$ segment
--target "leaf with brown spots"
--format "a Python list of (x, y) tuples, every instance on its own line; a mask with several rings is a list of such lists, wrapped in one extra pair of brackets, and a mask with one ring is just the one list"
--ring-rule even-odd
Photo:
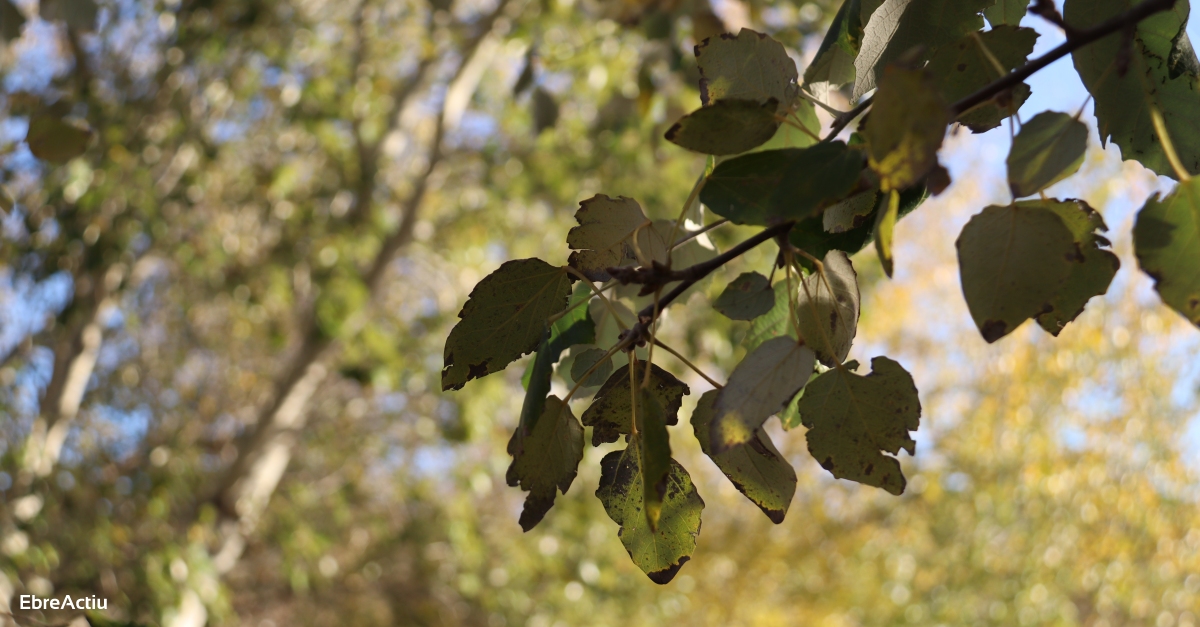
[(670, 459), (657, 527), (652, 530), (644, 510), (644, 480), (642, 476), (641, 453), (642, 439), (640, 435), (632, 438), (627, 448), (609, 453), (601, 461), (601, 476), (596, 494), (610, 518), (620, 526), (618, 536), (634, 563), (656, 584), (668, 584), (695, 550), (704, 504), (686, 470), (676, 460)]
[(906, 483), (898, 459), (884, 454), (897, 455), (902, 448), (911, 455), (915, 455), (915, 442), (908, 433), (918, 429), (921, 411), (917, 390), (910, 374), (898, 363), (886, 357), (877, 357), (872, 360), (872, 373), (863, 377), (853, 372), (854, 363), (826, 372), (807, 385), (798, 407), (803, 425), (809, 429), (806, 435), (809, 451), (818, 462), (835, 477), (882, 488), (895, 495), (903, 494)]
[(527, 532), (539, 523), (554, 503), (558, 490), (565, 494), (576, 476), (578, 465), (583, 456), (584, 430), (569, 408), (555, 395), (545, 399), (543, 412), (529, 433), (524, 432), (524, 425), (519, 425), (510, 442), (507, 451), (514, 458), (506, 473), (506, 481), (509, 486), (519, 486), (528, 493), (519, 522), (523, 530)]
[(735, 487), (760, 508), (767, 517), (777, 524), (782, 522), (793, 498), (797, 483), (797, 477), (794, 470), (762, 429), (756, 430), (753, 438), (744, 444), (738, 445), (720, 453), (713, 452), (710, 441), (710, 427), (714, 414), (714, 404), (718, 394), (717, 390), (710, 390), (699, 399), (691, 419), (694, 434), (704, 453), (708, 455)]
[(809, 379), (815, 365), (816, 357), (812, 350), (791, 337), (783, 336), (765, 341), (743, 359), (734, 370), (715, 401), (715, 416), (712, 420), (710, 438), (712, 450), (719, 453), (754, 440), (754, 434), (770, 416), (781, 411)]
[(1054, 311), (1054, 302), (1074, 268), (1085, 260), (1071, 232), (1056, 213), (1043, 206), (1041, 201), (1026, 201), (1005, 207), (989, 206), (969, 221), (956, 241), (963, 292), (971, 315), (985, 340), (994, 342), (1010, 333), (1027, 319)]
[(1083, 262), (1073, 266), (1071, 273), (1052, 302), (1053, 310), (1039, 315), (1036, 320), (1043, 329), (1055, 336), (1059, 335), (1064, 327), (1082, 313), (1087, 302), (1092, 298), (1105, 294), (1120, 265), (1118, 257), (1104, 247), (1109, 245), (1109, 241), (1095, 232), (1108, 230), (1102, 217), (1085, 202), (1080, 200), (1054, 201), (1042, 201), (1043, 206), (1057, 214), (1072, 233), (1076, 245), (1083, 257)]
[[(582, 415), (583, 425), (593, 427), (592, 442), (593, 446), (616, 441), (619, 436), (631, 433), (630, 419), (632, 415), (629, 368), (627, 364), (615, 371), (596, 394), (592, 404)], [(690, 392), (690, 388), (669, 372), (655, 365), (651, 365), (649, 391), (662, 407), (665, 425), (677, 424), (682, 398)], [(646, 362), (638, 360), (637, 365), (639, 384), (644, 373)]]
[(813, 272), (803, 279), (798, 290), (796, 313), (799, 330), (803, 339), (824, 365), (831, 366), (840, 363), (846, 358), (856, 334), (860, 311), (860, 296), (857, 275), (846, 252), (834, 250), (828, 253), (823, 260), (823, 272)]

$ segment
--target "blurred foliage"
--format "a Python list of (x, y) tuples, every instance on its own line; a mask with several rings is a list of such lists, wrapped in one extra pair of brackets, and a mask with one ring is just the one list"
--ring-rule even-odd
[[(770, 33), (800, 58), (833, 18), (830, 2), (728, 2), (646, 1), (531, 0), (506, 22), (470, 105), (448, 137), (408, 247), (393, 263), (367, 323), (347, 330), (346, 319), (365, 298), (358, 278), (400, 219), (401, 204), (421, 173), (440, 91), (415, 97), (389, 130), (388, 104), (428, 57), (445, 60), (490, 3), (406, 0), (355, 2), (246, 0), (101, 1), (93, 27), (43, 21), (32, 2), (13, 3), (28, 19), (0, 53), (0, 183), (16, 202), (0, 236), (0, 360), (0, 569), (20, 594), (95, 595), (109, 599), (109, 618), (160, 625), (188, 583), (213, 570), (215, 492), (258, 408), (267, 405), (315, 310), (317, 332), (337, 341), (335, 371), (311, 401), (293, 460), (242, 558), (216, 589), (201, 591), (213, 625), (456, 625), (797, 624), (1196, 625), (1200, 597), (1200, 521), (1188, 423), (1198, 407), (1194, 390), (1184, 389), (1183, 323), (1156, 306), (1130, 270), (1114, 297), (1084, 315), (1056, 341), (1022, 332), (1000, 347), (981, 346), (964, 309), (930, 304), (957, 301), (952, 251), (938, 249), (975, 189), (963, 182), (897, 226), (905, 263), (930, 265), (886, 284), (871, 252), (857, 257), (865, 300), (859, 334), (912, 364), (926, 410), (921, 463), (908, 465), (909, 492), (899, 500), (831, 479), (806, 457), (802, 433), (771, 434), (799, 471), (799, 488), (787, 522), (775, 527), (683, 436), (676, 452), (708, 504), (696, 558), (669, 587), (654, 586), (632, 565), (594, 493), (604, 449), (588, 449), (576, 483), (535, 531), (522, 535), (517, 519), (523, 494), (503, 486), (507, 440), (520, 415), (520, 367), (484, 380), (456, 397), (438, 392), (442, 344), (471, 287), (506, 258), (539, 256), (559, 265), (577, 201), (600, 192), (637, 198), (650, 218), (673, 218), (705, 161), (663, 141), (667, 126), (699, 103), (692, 49), (698, 38), (746, 24)], [(25, 487), (18, 485), (21, 453), (56, 365), (54, 354), (98, 308), (105, 338), (59, 467)], [(705, 313), (726, 283), (771, 261), (759, 250), (715, 276), (674, 310), (666, 339), (712, 375), (726, 375), (743, 355), (748, 324)], [(44, 112), (94, 133), (83, 153), (60, 166), (38, 162), (23, 141), (29, 118)], [(730, 227), (710, 233), (721, 250), (747, 231)], [(20, 626), (73, 617), (17, 611)], [(448, 66), (435, 62), (421, 87), (447, 79)], [(1088, 164), (1080, 176), (1097, 183), (1114, 178)], [(381, 150), (377, 171), (368, 171), (364, 144)], [(557, 391), (571, 372), (569, 356), (558, 363)], [(629, 310), (648, 301), (617, 291)], [(528, 64), (532, 88), (513, 91)], [(664, 366), (683, 377), (683, 365), (663, 355)], [(1103, 212), (1108, 198), (1087, 199)]]

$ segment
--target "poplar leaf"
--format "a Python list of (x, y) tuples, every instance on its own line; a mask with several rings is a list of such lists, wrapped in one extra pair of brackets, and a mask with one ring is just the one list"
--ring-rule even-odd
[(1083, 260), (1070, 231), (1058, 215), (1040, 205), (1039, 201), (1017, 203), (1009, 207), (989, 206), (969, 221), (956, 242), (963, 291), (971, 314), (984, 339), (992, 343), (1013, 331), (1026, 319), (1054, 311), (1054, 302), (1067, 279)]
[(816, 362), (816, 356), (811, 349), (792, 338), (784, 336), (765, 341), (751, 352), (735, 367), (726, 385), (720, 392), (714, 405), (715, 415), (711, 425), (710, 439), (713, 450), (719, 453), (752, 440), (755, 432), (772, 415), (782, 410), (792, 398), (807, 382)]
[[(861, 250), (872, 242), (880, 209), (878, 205), (867, 215), (858, 226), (840, 233), (831, 233), (826, 231), (822, 218), (811, 218), (798, 222), (791, 231), (789, 237), (792, 244), (818, 258), (823, 258), (830, 250), (841, 250), (852, 255)], [(897, 219), (903, 218), (921, 205), (928, 196), (925, 185), (918, 185), (901, 192)], [(807, 270), (813, 270), (813, 264), (802, 257), (796, 260)], [(877, 195), (879, 190), (874, 190)]]
[(876, 250), (882, 267), (886, 275), (891, 279), (894, 269), (893, 248), (895, 223), (898, 219), (899, 203), (899, 196), (897, 192), (893, 191), (885, 195), (886, 205), (879, 213), (875, 227), (875, 238)]
[(1164, 198), (1156, 195), (1148, 200), (1138, 214), (1134, 230), (1134, 246), (1140, 268), (1155, 280), (1155, 287), (1164, 303), (1183, 315), (1190, 322), (1200, 328), (1200, 235), (1200, 179), (1194, 178), (1178, 185), (1172, 193)]
[(858, 53), (863, 30), (863, 23), (860, 0), (845, 0), (834, 18), (811, 63), (804, 73), (804, 85), (816, 96), (823, 99), (829, 90), (854, 81), (855, 77), (854, 60)]
[(804, 341), (822, 363), (831, 367), (844, 361), (849, 352), (856, 333), (860, 312), (860, 296), (857, 275), (847, 254), (841, 251), (830, 251), (823, 260), (824, 273), (814, 272), (804, 278), (798, 291), (798, 300), (796, 308), (797, 324)]
[(640, 466), (643, 470), (643, 481), (644, 509), (651, 531), (656, 531), (661, 517), (663, 501), (665, 497), (671, 462), (671, 453), (664, 409), (654, 394), (638, 388), (637, 416), (641, 445), (639, 449), (641, 455)]
[(803, 425), (809, 429), (806, 435), (809, 451), (818, 462), (836, 478), (847, 479), (883, 489), (895, 495), (903, 494), (906, 482), (897, 458), (885, 454), (897, 455), (902, 448), (914, 456), (916, 443), (908, 433), (918, 429), (921, 411), (917, 390), (910, 374), (898, 363), (886, 357), (877, 357), (872, 360), (872, 372), (864, 377), (846, 368), (833, 369), (819, 376), (807, 386), (798, 407)]
[(578, 465), (582, 458), (584, 445), (584, 429), (568, 407), (556, 395), (545, 399), (543, 413), (529, 432), (520, 424), (509, 443), (508, 450), (513, 459), (506, 473), (506, 484), (529, 492), (519, 522), (523, 530), (527, 532), (539, 523), (553, 505), (558, 490), (565, 494), (576, 476)]
[(888, 67), (883, 74), (873, 108), (865, 124), (864, 136), (868, 145), (869, 165), (879, 175), (882, 191), (906, 189), (921, 181), (937, 163), (937, 153), (949, 122), (949, 113), (930, 75), (922, 70), (911, 70), (898, 67)]
[(687, 471), (675, 460), (670, 460), (657, 528), (652, 530), (644, 512), (644, 486), (640, 449), (643, 440), (640, 435), (631, 439), (626, 449), (609, 452), (601, 461), (601, 475), (596, 495), (610, 518), (620, 526), (618, 536), (634, 563), (655, 583), (665, 584), (670, 582), (695, 551), (704, 505)]
[[(1122, 55), (1122, 35), (1119, 31), (1071, 52), (1075, 67), (1084, 84), (1093, 96), (1099, 134), (1103, 145), (1109, 138), (1120, 147), (1123, 159), (1135, 159), (1162, 176), (1176, 177), (1154, 129), (1150, 113), (1152, 106), (1160, 111), (1173, 144), (1184, 167), (1191, 173), (1200, 172), (1200, 127), (1196, 123), (1200, 110), (1197, 94), (1200, 90), (1200, 65), (1185, 33), (1190, 9), (1188, 0), (1179, 0), (1171, 10), (1154, 14), (1138, 23), (1127, 56), (1130, 65), (1124, 75), (1112, 69), (1115, 59)], [(1064, 19), (1075, 28), (1086, 29), (1139, 5), (1139, 0), (1067, 0), (1064, 5)]]
[(737, 320), (752, 320), (767, 313), (775, 305), (775, 295), (767, 278), (756, 272), (748, 272), (740, 275), (732, 282), (726, 288), (713, 304), (713, 308), (730, 319)]
[(798, 73), (794, 62), (787, 53), (782, 44), (766, 35), (749, 29), (742, 29), (736, 36), (727, 33), (708, 39), (695, 47), (700, 76), (699, 88), (703, 105), (707, 105), (723, 99), (744, 99), (762, 102), (773, 98), (779, 106), (786, 107), (796, 98)]
[(764, 342), (773, 338), (787, 336), (796, 339), (793, 326), (790, 321), (790, 310), (787, 280), (778, 280), (772, 288), (773, 298), (773, 305), (766, 313), (753, 319), (743, 342), (748, 353), (753, 351)]
[(822, 214), (822, 225), (825, 232), (833, 234), (843, 233), (862, 226), (865, 224), (869, 226), (868, 217), (872, 214), (876, 207), (877, 190), (871, 189), (854, 195), (826, 209)]
[(1071, 273), (1052, 302), (1053, 310), (1037, 316), (1037, 321), (1043, 329), (1055, 336), (1059, 335), (1066, 324), (1074, 320), (1083, 311), (1086, 304), (1091, 298), (1105, 294), (1120, 265), (1119, 259), (1110, 251), (1101, 247), (1109, 245), (1109, 241), (1095, 232), (1108, 230), (1102, 217), (1085, 202), (1078, 200), (1056, 201), (1057, 200), (1042, 201), (1042, 206), (1058, 215), (1072, 235), (1076, 248), (1083, 257), (1083, 263), (1073, 266)]
[(732, 155), (748, 151), (770, 140), (780, 126), (780, 121), (775, 118), (779, 103), (773, 97), (763, 102), (741, 99), (724, 99), (713, 102), (681, 118), (663, 135), (667, 140), (689, 150), (712, 155)]
[(814, 215), (816, 211), (845, 197), (853, 190), (862, 170), (862, 153), (836, 141), (816, 144), (808, 148), (775, 150), (752, 153), (724, 161), (714, 169), (700, 195), (701, 201), (717, 214), (739, 224), (766, 225), (788, 220), (799, 220)]
[(607, 351), (601, 348), (590, 348), (575, 356), (570, 372), (572, 380), (579, 382), (586, 372), (603, 359), (603, 361), (581, 384), (585, 387), (595, 387), (603, 384), (610, 375), (613, 369), (612, 357), (607, 357)]
[(442, 390), (460, 389), (466, 382), (504, 369), (508, 364), (537, 347), (547, 327), (547, 319), (566, 307), (570, 291), (570, 281), (565, 270), (537, 259), (523, 259), (506, 262), (476, 285), (459, 314), (460, 320), (450, 333), (445, 346)]
[(694, 434), (704, 452), (740, 492), (759, 507), (768, 518), (777, 524), (782, 522), (793, 498), (797, 483), (795, 471), (778, 450), (767, 434), (760, 427), (747, 443), (735, 446), (721, 453), (714, 452), (709, 438), (717, 391), (712, 389), (701, 396), (692, 415), (691, 422)]
[[(972, 94), (1002, 76), (1021, 66), (1032, 52), (1039, 35), (1031, 28), (1001, 25), (987, 31), (967, 34), (954, 42), (940, 47), (931, 58), (925, 69), (932, 75), (945, 102), (952, 103)], [(1021, 83), (1008, 92), (1009, 103), (994, 98), (958, 115), (958, 121), (977, 134), (997, 127), (1023, 104), (1031, 92), (1027, 84)]]
[[(596, 394), (592, 404), (582, 415), (582, 423), (593, 428), (592, 441), (593, 446), (616, 441), (620, 435), (628, 435), (631, 431), (631, 418), (633, 412), (628, 364), (615, 371)], [(683, 396), (690, 392), (689, 387), (665, 370), (656, 365), (651, 365), (649, 393), (653, 395), (663, 410), (665, 425), (676, 425)], [(639, 387), (647, 364), (639, 359), (636, 372)]]
[[(600, 194), (581, 202), (575, 216), (578, 225), (568, 232), (567, 243), (574, 251), (569, 258), (569, 264), (593, 281), (601, 281), (610, 279), (607, 268), (638, 261), (637, 251), (652, 259), (666, 259), (666, 245), (654, 230), (636, 200), (622, 196), (613, 198)], [(637, 248), (633, 243), (636, 234)]]
[(1045, 111), (1024, 123), (1019, 134), (1015, 137), (1007, 160), (1008, 177), (1010, 188), (1015, 198), (1033, 195), (1074, 174), (1082, 164), (1086, 150), (1088, 131), (1085, 124), (1065, 113)]
[(995, 0), (995, 4), (985, 9), (984, 14), (990, 24), (994, 28), (1004, 25), (1010, 25), (1014, 26), (1018, 25), (1025, 14), (1030, 0)]
[(979, 13), (994, 0), (885, 0), (872, 14), (864, 29), (860, 51), (855, 61), (856, 79), (852, 96), (856, 99), (875, 88), (886, 66), (898, 60), (910, 50), (918, 47), (923, 51), (914, 61), (924, 62), (937, 48), (955, 41), (968, 33), (983, 29), (983, 20)]
[(592, 293), (590, 288), (582, 283), (578, 283), (570, 299), (569, 306), (579, 305), (553, 323), (545, 332), (543, 338), (536, 351), (536, 355), (522, 381), (526, 390), (520, 417), (520, 424), (524, 426), (526, 432), (531, 431), (542, 413), (545, 401), (550, 392), (554, 364), (558, 362), (563, 352), (578, 344), (588, 344), (595, 341), (595, 325), (588, 313), (586, 305), (580, 303), (590, 300)]

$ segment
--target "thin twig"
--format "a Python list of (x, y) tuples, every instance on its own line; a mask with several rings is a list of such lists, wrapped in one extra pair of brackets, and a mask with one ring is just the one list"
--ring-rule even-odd
[(695, 365), (678, 352), (656, 338), (653, 343), (662, 348), (678, 359), (697, 374), (703, 378), (717, 389), (722, 389), (724, 386), (716, 381), (705, 373)]
[(619, 328), (625, 330), (628, 328), (620, 318), (612, 302), (584, 275), (579, 271), (569, 265), (565, 266), (566, 271), (585, 283), (592, 291), (597, 296), (601, 299), (609, 310)]
[(864, 112), (873, 102), (874, 97), (873, 95), (864, 99), (852, 109), (836, 117), (831, 124), (830, 130), (823, 141), (827, 142), (835, 139), (842, 130), (851, 122)]

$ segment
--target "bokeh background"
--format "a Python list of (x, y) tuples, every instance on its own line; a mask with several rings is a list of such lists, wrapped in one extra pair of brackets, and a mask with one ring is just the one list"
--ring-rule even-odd
[[(1099, 143), (1085, 92), (1067, 58), (1037, 75), (1022, 113), (1083, 110), (1093, 132), (1085, 166), (1049, 195), (1084, 198), (1103, 214), (1122, 265), (1111, 289), (1055, 340), (1031, 324), (990, 347), (976, 333), (960, 293), (953, 241), (968, 218), (988, 204), (1010, 201), (1003, 173), (1011, 129), (949, 135), (941, 156), (954, 184), (897, 225), (896, 277), (886, 279), (872, 250), (853, 257), (863, 286), (863, 315), (852, 359), (888, 354), (913, 373), (924, 409), (916, 457), (902, 459), (910, 486), (903, 497), (832, 479), (806, 453), (802, 430), (768, 429), (799, 472), (800, 485), (786, 521), (774, 526), (699, 452), (686, 421), (672, 429), (674, 454), (690, 471), (707, 505), (697, 551), (671, 585), (655, 586), (630, 562), (594, 493), (605, 448), (588, 449), (573, 487), (535, 530), (523, 534), (516, 522), (524, 494), (504, 485), (505, 444), (520, 414), (524, 361), (453, 394), (439, 392), (443, 342), (473, 284), (507, 259), (534, 256), (562, 264), (577, 202), (598, 193), (636, 197), (652, 218), (675, 218), (705, 161), (661, 140), (667, 125), (699, 104), (692, 45), (710, 34), (750, 27), (782, 40), (803, 70), (838, 4), (823, 0), (161, 0), (11, 0), (0, 48), (0, 178), (16, 204), (0, 224), (0, 608), (16, 594), (109, 598), (107, 617), (151, 625), (456, 625), (553, 627), (579, 625), (1043, 625), (1197, 627), (1200, 614), (1200, 333), (1160, 303), (1131, 253), (1131, 221), (1144, 200), (1172, 185)], [(773, 257), (765, 247), (728, 266), (667, 314), (661, 336), (720, 379), (742, 358), (747, 323), (730, 323), (707, 305), (741, 271), (768, 269)], [(62, 165), (38, 161), (23, 142), (30, 117), (48, 109), (95, 130), (86, 153)], [(0, 625), (67, 624), (77, 613), (20, 611), (14, 602)], [(661, 363), (692, 386), (683, 416), (709, 384), (660, 351)], [(752, 231), (722, 226), (707, 243), (723, 250)], [(1059, 31), (1027, 16), (1041, 34), (1036, 55), (1064, 41)]]

